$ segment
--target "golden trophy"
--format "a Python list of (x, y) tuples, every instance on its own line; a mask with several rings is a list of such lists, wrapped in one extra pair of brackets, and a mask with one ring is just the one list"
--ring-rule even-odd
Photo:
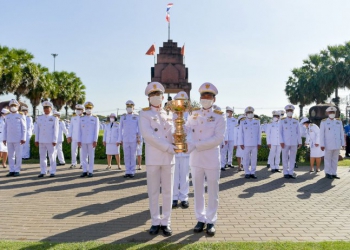
[(175, 131), (173, 135), (174, 139), (174, 145), (178, 148), (174, 150), (177, 153), (187, 152), (187, 148), (186, 137), (187, 135), (184, 129), (185, 120), (184, 119), (184, 112), (192, 111), (191, 110), (191, 104), (189, 100), (183, 95), (179, 95), (181, 96), (175, 99), (176, 100), (168, 101), (168, 102), (165, 109), (170, 110), (178, 116), (175, 120)]

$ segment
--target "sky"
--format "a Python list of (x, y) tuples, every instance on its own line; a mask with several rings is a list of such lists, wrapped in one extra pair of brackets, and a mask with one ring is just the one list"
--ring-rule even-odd
[[(285, 84), (293, 68), (300, 67), (309, 54), (317, 53), (329, 45), (343, 44), (350, 39), (350, 1), (346, 0), (216, 0), (198, 1), (172, 0), (173, 6), (170, 11), (171, 21), (171, 38), (180, 47), (185, 44), (185, 63), (189, 71), (189, 80), (192, 84), (191, 99), (199, 101), (198, 87), (205, 82), (212, 82), (219, 90), (215, 103), (222, 108), (233, 106), (236, 113), (243, 113), (246, 106), (254, 106), (256, 114), (270, 115), (273, 110), (283, 109), (289, 102), (284, 92)], [(112, 112), (124, 113), (126, 100), (134, 100), (136, 110), (148, 106), (147, 98), (144, 94), (145, 87), (151, 79), (151, 68), (153, 64), (153, 56), (146, 56), (145, 52), (155, 42), (157, 54), (159, 49), (168, 38), (168, 25), (165, 19), (166, 7), (171, 0), (97, 0), (0, 0), (0, 46), (25, 49), (34, 55), (34, 61), (43, 65), (53, 71), (53, 60), (52, 53), (57, 53), (56, 62), (56, 71), (76, 72), (86, 87), (86, 99), (94, 103), (94, 114), (107, 115)], [(0, 96), (0, 101), (9, 100), (13, 95)], [(346, 90), (340, 92), (344, 96), (350, 94)], [(296, 107), (295, 113), (299, 113), (300, 108)]]

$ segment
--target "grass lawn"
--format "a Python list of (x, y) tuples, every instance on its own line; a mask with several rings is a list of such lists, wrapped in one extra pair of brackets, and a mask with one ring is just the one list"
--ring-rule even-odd
[(110, 249), (126, 249), (135, 250), (139, 249), (146, 250), (154, 250), (158, 249), (175, 250), (175, 249), (188, 250), (200, 249), (205, 250), (213, 249), (232, 250), (254, 250), (258, 249), (269, 250), (283, 250), (287, 249), (304, 250), (314, 250), (321, 249), (325, 250), (336, 249), (350, 249), (350, 242), (339, 241), (329, 242), (265, 242), (261, 243), (251, 242), (231, 242), (209, 243), (176, 244), (172, 243), (142, 244), (135, 243), (115, 244), (106, 244), (95, 242), (71, 243), (59, 243), (37, 242), (0, 241), (0, 249), (29, 249), (27, 250), (46, 249), (54, 250), (73, 249), (81, 250), (88, 249), (101, 249), (105, 250)]

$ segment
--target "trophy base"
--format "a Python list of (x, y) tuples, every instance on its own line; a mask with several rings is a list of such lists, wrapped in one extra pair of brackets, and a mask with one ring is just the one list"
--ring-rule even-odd
[(178, 148), (174, 150), (176, 151), (174, 152), (179, 153), (186, 153), (188, 149), (187, 148), (187, 144), (185, 143), (175, 143), (175, 146)]

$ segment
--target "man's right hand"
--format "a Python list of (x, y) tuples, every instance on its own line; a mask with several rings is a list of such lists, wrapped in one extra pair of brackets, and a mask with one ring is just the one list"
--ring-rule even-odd
[(284, 143), (280, 143), (282, 150), (284, 148), (285, 144)]
[(71, 143), (71, 137), (68, 137), (67, 140), (68, 143)]
[(39, 142), (35, 142), (35, 146), (38, 147), (39, 146)]
[(321, 147), (321, 150), (324, 151), (325, 149), (325, 147)]
[(268, 144), (268, 148), (271, 148), (271, 144)]
[(240, 146), (243, 151), (245, 147), (243, 146), (245, 145), (240, 145)]

